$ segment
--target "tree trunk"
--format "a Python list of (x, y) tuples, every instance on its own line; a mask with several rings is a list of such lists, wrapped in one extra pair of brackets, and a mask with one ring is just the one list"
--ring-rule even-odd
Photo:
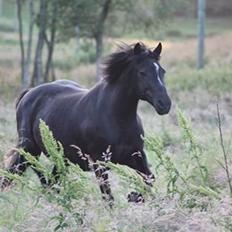
[(100, 79), (101, 74), (100, 69), (101, 71), (100, 67), (101, 63), (101, 58), (103, 50), (103, 35), (101, 34), (97, 34), (99, 35), (95, 38), (96, 46), (96, 81), (99, 81)]
[(16, 5), (17, 3), (17, 14), (19, 29), (19, 38), (21, 54), (21, 84), (22, 88), (25, 88), (25, 53), (24, 49), (23, 32), (22, 15), (21, 16), (22, 9), (22, 5), (20, 4), (22, 4), (21, 0), (17, 0)]
[[(19, 0), (19, 3), (17, 2), (18, 0), (16, 0), (16, 6), (14, 5), (13, 4), (14, 8), (14, 14), (12, 22), (12, 26), (17, 34), (18, 31), (19, 33), (19, 27), (18, 12), (18, 4), (20, 4), (21, 9), (22, 8), (22, 4), (25, 3), (21, 0)], [(22, 13), (22, 10), (21, 11)]]
[(42, 57), (42, 53), (45, 39), (46, 25), (47, 9), (47, 5), (46, 0), (40, 0), (40, 4), (39, 21), (39, 32), (36, 50), (34, 61), (34, 69), (33, 73), (32, 86), (37, 85), (43, 83), (43, 72)]
[(52, 63), (53, 59), (53, 54), (55, 43), (56, 30), (57, 12), (57, 1), (55, 0), (53, 2), (52, 22), (51, 23), (51, 35), (50, 42), (48, 39), (45, 33), (45, 37), (48, 49), (48, 54), (45, 71), (44, 77), (44, 81), (47, 82), (49, 81), (49, 73), (51, 70), (52, 78), (53, 79), (55, 79), (55, 76)]
[(51, 71), (52, 81), (55, 81), (56, 79), (56, 77), (54, 67), (53, 61), (52, 59), (51, 66)]
[(2, 7), (3, 5), (2, 2), (3, 4), (2, 0), (0, 0), (0, 18), (2, 15)]
[(205, 28), (205, 0), (198, 0), (198, 47), (197, 64), (197, 69), (202, 69), (204, 66), (204, 46)]
[(103, 50), (103, 44), (104, 26), (105, 22), (108, 15), (110, 6), (111, 4), (111, 0), (105, 0), (103, 4), (103, 7), (100, 15), (99, 18), (95, 33), (94, 37), (96, 42), (96, 80), (99, 81), (100, 79), (100, 68), (101, 58)]
[(76, 49), (78, 53), (80, 46), (80, 29), (78, 25), (77, 24), (75, 28), (76, 42)]
[(29, 2), (30, 18), (29, 32), (28, 37), (27, 52), (25, 64), (25, 83), (26, 87), (29, 87), (30, 81), (30, 66), (31, 60), (32, 46), (33, 36), (34, 18), (34, 0), (30, 0)]

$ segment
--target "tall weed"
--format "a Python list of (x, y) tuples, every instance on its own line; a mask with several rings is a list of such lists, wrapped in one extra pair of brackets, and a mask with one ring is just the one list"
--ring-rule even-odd
[(153, 135), (145, 138), (145, 142), (146, 148), (148, 152), (152, 152), (156, 157), (156, 168), (157, 176), (166, 174), (165, 182), (167, 194), (173, 195), (178, 194), (181, 198), (194, 194), (199, 194), (215, 198), (219, 198), (218, 193), (209, 186), (208, 175), (208, 170), (206, 166), (202, 161), (203, 153), (201, 146), (197, 142), (189, 123), (183, 113), (178, 109), (178, 119), (182, 137), (183, 137), (183, 143), (185, 144), (187, 155), (187, 159), (181, 167), (177, 166), (172, 158), (165, 150), (164, 141), (159, 137)]

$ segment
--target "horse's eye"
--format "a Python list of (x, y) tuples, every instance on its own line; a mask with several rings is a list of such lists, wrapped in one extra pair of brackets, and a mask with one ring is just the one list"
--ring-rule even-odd
[(139, 71), (139, 73), (141, 76), (145, 76), (146, 73), (143, 71)]

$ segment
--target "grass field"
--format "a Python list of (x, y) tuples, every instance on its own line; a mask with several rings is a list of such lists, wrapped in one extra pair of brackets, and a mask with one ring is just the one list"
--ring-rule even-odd
[[(164, 50), (161, 61), (167, 71), (166, 81), (173, 103), (172, 110), (168, 116), (161, 117), (157, 115), (152, 107), (142, 101), (138, 108), (141, 115), (147, 137), (146, 148), (152, 168), (156, 176), (156, 182), (152, 189), (145, 188), (138, 177), (123, 167), (115, 167), (110, 175), (112, 188), (115, 198), (115, 204), (112, 210), (102, 199), (96, 181), (92, 173), (83, 173), (79, 170), (73, 169), (74, 174), (66, 176), (65, 182), (70, 188), (64, 188), (59, 195), (54, 191), (47, 192), (42, 189), (36, 176), (30, 168), (16, 186), (5, 192), (0, 192), (0, 231), (94, 231), (98, 232), (113, 231), (127, 232), (164, 231), (202, 231), (217, 232), (232, 231), (232, 200), (229, 190), (225, 171), (223, 167), (223, 157), (218, 128), (216, 104), (220, 106), (224, 144), (229, 162), (229, 170), (232, 175), (232, 156), (231, 152), (232, 118), (232, 32), (229, 26), (229, 19), (215, 19), (208, 22), (209, 33), (206, 39), (206, 65), (204, 70), (199, 71), (195, 70), (196, 44), (194, 22), (177, 21), (163, 42)], [(19, 78), (20, 74), (19, 65), (20, 58), (17, 40), (17, 34), (12, 30), (6, 30), (0, 32), (0, 154), (1, 168), (4, 154), (16, 143), (16, 131), (14, 101), (20, 90), (19, 85)], [(75, 52), (75, 40), (67, 44), (58, 44), (55, 56), (56, 73), (58, 78), (69, 78), (87, 86), (94, 84), (95, 65), (83, 63), (87, 58)], [(145, 200), (144, 204), (127, 203), (126, 195), (133, 190), (139, 190), (144, 193)], [(130, 43), (137, 40), (128, 38), (106, 39), (107, 46), (106, 53), (115, 48), (114, 42), (122, 41)], [(142, 41), (150, 46), (155, 46), (154, 42), (148, 39)], [(46, 166), (49, 161), (43, 156), (41, 162)]]

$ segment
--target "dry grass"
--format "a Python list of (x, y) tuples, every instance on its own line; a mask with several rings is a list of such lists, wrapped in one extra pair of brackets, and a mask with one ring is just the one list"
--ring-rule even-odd
[[(178, 69), (185, 67), (195, 68), (196, 62), (197, 40), (192, 38), (185, 41), (163, 41), (162, 63), (167, 70), (169, 74), (175, 73)], [(216, 35), (206, 38), (206, 61), (208, 66), (216, 66), (220, 67), (223, 65), (229, 65), (232, 61), (232, 56), (231, 54), (232, 46), (231, 42), (232, 38), (232, 32), (226, 32), (220, 35)], [(0, 76), (1, 84), (5, 86), (17, 83), (17, 86), (20, 80), (20, 71), (19, 67), (20, 63), (20, 52), (16, 42), (16, 46), (8, 45), (0, 45), (0, 54), (1, 52), (0, 61)], [(78, 63), (68, 70), (62, 70), (58, 68), (56, 71), (57, 78), (62, 79), (66, 78), (71, 79), (89, 86), (93, 84), (95, 79), (95, 69), (94, 65), (78, 65)], [(72, 40), (68, 45), (58, 44), (55, 55), (55, 60), (65, 63), (68, 60), (72, 60), (76, 53), (76, 46), (75, 41)], [(109, 38), (105, 40), (107, 47), (112, 48), (106, 52), (107, 54), (115, 50), (122, 40), (122, 39), (111, 39)], [(143, 42), (151, 48), (157, 45), (158, 41), (148, 39), (144, 39)], [(0, 37), (15, 40), (17, 40), (16, 34), (11, 35), (11, 33), (3, 33)], [(137, 42), (139, 40), (133, 39), (123, 39), (124, 42), (130, 44)]]

